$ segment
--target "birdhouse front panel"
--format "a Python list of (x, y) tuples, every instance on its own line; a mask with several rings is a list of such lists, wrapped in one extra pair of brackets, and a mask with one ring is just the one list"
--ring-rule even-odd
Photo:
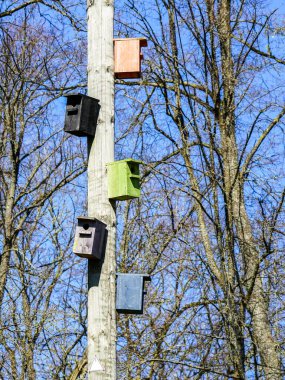
[(108, 182), (108, 198), (115, 200), (125, 200), (140, 197), (140, 180), (139, 167), (140, 161), (129, 159), (114, 162), (107, 164)]
[(114, 39), (114, 48), (115, 70), (115, 77), (119, 79), (125, 79), (140, 78), (141, 74), (141, 59), (142, 61), (141, 47), (147, 46), (146, 39), (142, 38), (129, 38), (125, 39)]
[(85, 217), (78, 217), (78, 226), (76, 227), (73, 251), (78, 256), (87, 258), (92, 259), (96, 259), (100, 260), (103, 255), (104, 241), (106, 229), (106, 224), (100, 221), (95, 218)]
[(142, 314), (143, 310), (144, 294), (145, 294), (144, 287), (144, 283), (151, 280), (150, 276), (146, 274), (137, 274), (121, 273), (117, 273), (116, 299), (116, 308), (117, 312), (127, 314)]
[(143, 277), (135, 275), (127, 274), (118, 274), (117, 281), (116, 304), (116, 311), (123, 313), (134, 313), (141, 314), (143, 310)]
[(67, 100), (66, 109), (65, 122), (64, 127), (64, 131), (77, 136), (94, 136), (95, 134), (99, 112), (100, 107), (99, 100), (82, 94), (70, 94), (66, 96)]

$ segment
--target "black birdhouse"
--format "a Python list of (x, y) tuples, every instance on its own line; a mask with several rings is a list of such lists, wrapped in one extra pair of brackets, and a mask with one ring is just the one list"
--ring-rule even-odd
[(67, 99), (65, 121), (64, 127), (64, 131), (72, 134), (78, 136), (94, 136), (95, 134), (99, 112), (100, 107), (99, 100), (82, 94), (70, 94), (65, 96)]
[(135, 274), (117, 273), (117, 279), (116, 302), (116, 308), (117, 312), (125, 314), (143, 314), (143, 304), (145, 291), (144, 290), (144, 285), (145, 281), (151, 281), (151, 277), (147, 274)]
[(106, 229), (106, 224), (100, 221), (95, 218), (87, 217), (78, 217), (78, 226), (76, 227), (74, 244), (73, 248), (73, 252), (77, 255), (81, 257), (92, 259), (96, 259), (100, 260), (103, 255), (104, 244), (104, 240)]

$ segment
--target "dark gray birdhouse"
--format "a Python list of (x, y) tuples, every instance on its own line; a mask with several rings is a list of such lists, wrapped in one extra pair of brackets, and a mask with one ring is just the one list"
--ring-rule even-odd
[(70, 94), (65, 96), (67, 99), (65, 121), (64, 127), (64, 131), (72, 134), (78, 136), (94, 136), (95, 134), (99, 112), (100, 107), (99, 100), (82, 94)]
[(116, 301), (116, 308), (117, 312), (127, 314), (143, 314), (143, 304), (145, 291), (144, 290), (144, 285), (145, 281), (151, 281), (151, 277), (147, 274), (135, 274), (117, 273), (117, 278)]
[(81, 257), (92, 259), (96, 259), (100, 260), (103, 255), (104, 245), (104, 241), (106, 229), (106, 224), (100, 221), (95, 218), (87, 217), (78, 217), (78, 226), (76, 227), (74, 244), (73, 248), (73, 252), (77, 255)]

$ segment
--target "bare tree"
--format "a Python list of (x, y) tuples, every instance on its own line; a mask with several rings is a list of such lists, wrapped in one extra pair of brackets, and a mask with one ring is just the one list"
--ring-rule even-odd
[[(284, 125), (283, 76), (284, 58), (280, 53), (284, 38), (284, 26), (278, 22), (278, 13), (257, 1), (252, 2), (151, 0), (147, 3), (127, 1), (128, 9), (118, 9), (117, 31), (121, 36), (144, 35), (150, 41), (143, 82), (117, 82), (117, 157), (136, 156), (145, 161), (141, 200), (120, 204), (118, 211), (118, 270), (152, 273), (153, 283), (149, 286), (145, 314), (138, 317), (120, 316), (118, 327), (118, 377), (129, 379), (263, 379), (282, 379), (284, 375), (284, 261), (281, 254), (284, 249)], [(1, 3), (0, 90), (0, 176), (1, 246), (0, 275), (1, 321), (0, 332), (0, 379), (78, 379), (86, 374), (85, 335), (85, 293), (84, 262), (71, 255), (72, 221), (84, 202), (80, 176), (84, 171), (84, 147), (79, 140), (65, 137), (62, 132), (62, 119), (57, 122), (63, 106), (57, 99), (65, 92), (84, 86), (85, 46), (71, 32), (70, 41), (53, 19), (62, 16), (80, 30), (83, 25), (72, 16), (68, 1), (5, 1)]]
[(22, 11), (30, 12), (32, 10), (36, 11), (37, 15), (43, 19), (47, 20), (55, 25), (55, 18), (61, 23), (65, 23), (67, 21), (77, 30), (85, 30), (85, 24), (82, 20), (82, 18), (78, 15), (82, 14), (82, 4), (80, 1), (70, 0), (3, 0), (0, 5), (0, 19), (10, 19), (14, 17), (18, 18)]
[(73, 224), (85, 201), (81, 191), (75, 191), (80, 176), (85, 170), (85, 145), (79, 140), (65, 136), (62, 130), (64, 103), (58, 100), (64, 93), (84, 86), (84, 79), (81, 75), (85, 66), (84, 45), (74, 38), (63, 41), (61, 31), (51, 27), (50, 23), (40, 22), (35, 9), (30, 8), (18, 13), (12, 24), (6, 20), (1, 24), (0, 47), (0, 69), (1, 73), (0, 96), (0, 153), (0, 210), (1, 214), (0, 229), (1, 242), (0, 275), (1, 326), (0, 331), (0, 379), (34, 379), (39, 378), (60, 379), (72, 376), (73, 368), (79, 366), (84, 352), (84, 338), (86, 334), (86, 304), (85, 263), (75, 259), (71, 252), (73, 236)]
[[(261, 2), (187, 1), (162, 0), (145, 3), (129, 1), (126, 13), (120, 11), (117, 26), (120, 35), (144, 35), (151, 43), (143, 82), (121, 82), (117, 94), (121, 108), (118, 113), (118, 145), (123, 153), (135, 154), (147, 162), (143, 184), (144, 194), (140, 203), (125, 208), (125, 225), (129, 229), (123, 235), (120, 251), (120, 265), (123, 270), (151, 270), (155, 278), (147, 315), (142, 321), (128, 317), (120, 319), (121, 335), (119, 354), (122, 372), (128, 374), (126, 378), (188, 378), (281, 379), (284, 375), (284, 338), (281, 331), (284, 303), (282, 258), (284, 215), (284, 172), (282, 168), (284, 153), (284, 102), (282, 96), (284, 58), (278, 55), (278, 48), (283, 42), (284, 27), (278, 23), (278, 12), (264, 6)], [(128, 109), (138, 109), (134, 116), (129, 113)]]

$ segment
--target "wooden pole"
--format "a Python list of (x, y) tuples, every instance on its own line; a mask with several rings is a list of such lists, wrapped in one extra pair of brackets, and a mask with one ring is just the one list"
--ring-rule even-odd
[(88, 380), (116, 380), (116, 342), (115, 287), (116, 272), (115, 243), (116, 224), (115, 205), (109, 202), (107, 194), (107, 182), (106, 163), (114, 161), (114, 81), (113, 34), (113, 25), (114, 9), (113, 0), (87, 0), (88, 52), (88, 95), (99, 99), (101, 107), (95, 138), (88, 139), (88, 216), (93, 216), (106, 223), (108, 232), (105, 255), (102, 265), (100, 266), (91, 259), (88, 264)]

